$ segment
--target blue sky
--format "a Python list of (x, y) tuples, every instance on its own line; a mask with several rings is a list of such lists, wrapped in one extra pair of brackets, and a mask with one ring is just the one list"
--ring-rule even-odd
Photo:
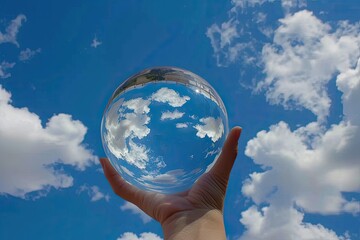
[(355, 0), (343, 1), (295, 0), (167, 1), (12, 1), (0, 0), (0, 239), (158, 239), (162, 237), (161, 227), (134, 207), (113, 194), (100, 169), (97, 158), (104, 155), (100, 135), (100, 124), (103, 111), (113, 91), (127, 77), (145, 68), (162, 65), (175, 66), (190, 70), (206, 79), (218, 92), (227, 107), (230, 126), (241, 125), (244, 130), (240, 142), (239, 155), (231, 176), (224, 215), (228, 239), (360, 239), (359, 225), (360, 173), (360, 118), (358, 108), (360, 97), (360, 3)]

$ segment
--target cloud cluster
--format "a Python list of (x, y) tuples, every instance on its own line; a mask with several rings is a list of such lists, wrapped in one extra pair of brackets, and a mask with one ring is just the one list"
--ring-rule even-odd
[[(273, 33), (272, 27), (265, 25), (266, 15), (265, 13), (253, 11), (249, 12), (245, 11), (249, 7), (253, 8), (254, 7), (263, 5), (265, 3), (277, 4), (278, 1), (272, 0), (232, 0), (232, 7), (228, 12), (228, 20), (220, 24), (214, 23), (206, 30), (206, 35), (209, 39), (215, 55), (217, 66), (221, 67), (225, 67), (235, 62), (240, 59), (245, 65), (249, 64), (254, 65), (258, 64), (259, 60), (257, 48), (264, 43), (258, 40), (253, 37), (253, 28), (256, 28), (269, 39)], [(285, 13), (287, 14), (295, 9), (306, 7), (306, 0), (281, 0), (281, 5)], [(247, 15), (251, 16), (251, 21), (248, 21), (243, 17)]]
[[(247, 229), (240, 239), (348, 239), (348, 235), (340, 236), (319, 224), (315, 225), (303, 221), (305, 212), (325, 214), (334, 214), (349, 213), (357, 215), (360, 211), (359, 200), (349, 197), (343, 193), (360, 192), (360, 166), (358, 162), (360, 139), (360, 114), (357, 108), (360, 98), (360, 23), (352, 24), (346, 21), (339, 21), (335, 27), (318, 19), (312, 12), (304, 10), (291, 14), (292, 11), (306, 6), (306, 0), (282, 0), (281, 4), (286, 16), (279, 20), (279, 27), (274, 30), (265, 27), (266, 14), (257, 14), (254, 20), (258, 24), (257, 28), (269, 38), (273, 36), (272, 42), (263, 44), (261, 56), (254, 55), (263, 65), (264, 79), (255, 83), (255, 92), (265, 92), (268, 103), (281, 105), (286, 109), (307, 109), (317, 117), (317, 121), (309, 123), (293, 131), (285, 121), (272, 125), (269, 130), (259, 132), (256, 137), (248, 142), (245, 154), (250, 157), (263, 168), (263, 172), (253, 172), (243, 185), (242, 193), (253, 200), (254, 205), (242, 213), (240, 221)], [(243, 45), (248, 22), (242, 23), (236, 15), (247, 14), (246, 8), (259, 6), (266, 3), (275, 3), (275, 0), (232, 0), (232, 8), (228, 13), (230, 19), (220, 25), (214, 24), (208, 29), (206, 34), (210, 39), (218, 65), (225, 66), (238, 60), (236, 53), (236, 46)], [(335, 78), (338, 89), (342, 92), (343, 120), (327, 128), (326, 122), (331, 104), (331, 100), (327, 91), (328, 83)], [(248, 47), (252, 46), (251, 42), (258, 40), (249, 38)], [(241, 53), (246, 53), (246, 46)]]
[[(124, 99), (120, 99), (112, 105), (108, 111), (105, 123), (105, 130), (106, 128), (105, 139), (111, 153), (118, 158), (126, 160), (130, 164), (135, 166), (141, 169), (145, 169), (150, 158), (149, 153), (150, 150), (144, 145), (135, 142), (136, 139), (142, 139), (147, 136), (151, 130), (148, 126), (151, 120), (149, 106), (154, 101), (167, 104), (172, 107), (177, 108), (183, 106), (191, 98), (188, 96), (180, 96), (180, 94), (174, 90), (164, 87), (158, 90), (149, 97), (147, 98), (141, 98), (141, 97), (124, 101)], [(172, 120), (180, 118), (186, 113), (176, 110), (163, 112), (160, 119), (164, 121), (168, 119)]]
[[(145, 169), (147, 161), (149, 161), (148, 152), (145, 145), (137, 144), (132, 140), (137, 139), (141, 139), (145, 137), (151, 132), (147, 125), (150, 121), (149, 115), (148, 117), (150, 101), (140, 98), (136, 98), (126, 101), (120, 99), (112, 105), (107, 114), (105, 122), (105, 127), (107, 131), (105, 135), (105, 141), (107, 142), (109, 150), (112, 154), (118, 158), (125, 159), (128, 163), (136, 166), (141, 169)], [(122, 116), (118, 116), (120, 112)]]
[[(261, 83), (267, 93), (268, 100), (277, 102), (286, 106), (290, 104), (307, 108), (317, 115), (319, 121), (313, 122), (292, 131), (286, 122), (282, 121), (270, 127), (269, 131), (260, 131), (255, 138), (247, 143), (245, 154), (250, 157), (263, 168), (264, 172), (254, 172), (244, 184), (242, 190), (243, 194), (251, 198), (256, 205), (243, 212), (240, 221), (247, 229), (241, 239), (347, 239), (347, 236), (340, 236), (322, 226), (303, 222), (304, 213), (337, 214), (343, 213), (360, 214), (360, 201), (347, 197), (343, 193), (360, 192), (360, 166), (358, 162), (360, 154), (360, 119), (357, 105), (360, 99), (360, 71), (359, 24), (352, 25), (346, 22), (340, 22), (336, 31), (332, 32), (328, 24), (323, 23), (308, 11), (302, 11), (282, 18), (280, 27), (275, 31), (274, 44), (265, 46), (263, 50), (267, 78)], [(336, 85), (342, 93), (343, 120), (327, 129), (323, 123), (328, 113), (328, 109), (331, 103), (326, 91), (326, 85), (337, 72)], [(268, 207), (259, 207), (265, 203)]]
[(80, 121), (72, 119), (71, 115), (63, 114), (55, 115), (48, 120), (45, 127), (42, 126), (39, 116), (31, 112), (26, 108), (18, 108), (11, 105), (11, 94), (0, 85), (0, 150), (1, 154), (0, 165), (0, 193), (7, 194), (22, 198), (26, 197), (26, 194), (34, 191), (47, 190), (51, 187), (58, 188), (64, 188), (72, 186), (73, 182), (73, 178), (62, 170), (61, 164), (73, 166), (80, 170), (83, 170), (92, 164), (97, 162), (97, 158), (82, 143), (84, 139), (87, 129)]
[(331, 102), (327, 92), (327, 84), (332, 79), (335, 74), (340, 73), (355, 65), (360, 53), (360, 24), (352, 25), (346, 22), (340, 22), (338, 28), (333, 32), (329, 24), (324, 23), (307, 10), (303, 10), (292, 15), (288, 15), (279, 21), (281, 25), (275, 30), (274, 40), (272, 44), (266, 44), (263, 49), (262, 54), (263, 61), (265, 66), (264, 71), (266, 78), (257, 84), (257, 90), (264, 90), (268, 101), (272, 104), (280, 104), (287, 108), (296, 108), (303, 107), (314, 113), (320, 120), (324, 120), (328, 115)]
[(26, 16), (22, 14), (20, 14), (14, 19), (13, 19), (7, 27), (4, 33), (0, 31), (0, 44), (5, 43), (10, 43), (15, 44), (18, 48), (19, 46), (19, 45), (17, 41), (17, 35), (21, 26), (23, 21), (26, 21)]
[(163, 240), (159, 236), (155, 234), (150, 232), (146, 232), (142, 233), (138, 236), (134, 233), (130, 232), (126, 232), (120, 236), (117, 240)]

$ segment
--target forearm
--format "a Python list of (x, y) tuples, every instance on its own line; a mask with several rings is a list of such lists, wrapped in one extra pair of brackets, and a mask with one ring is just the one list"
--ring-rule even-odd
[(221, 212), (217, 210), (200, 210), (195, 213), (193, 212), (180, 212), (168, 218), (162, 225), (165, 240), (176, 240), (185, 239), (190, 240), (194, 239), (203, 240), (219, 240), (226, 239), (225, 229), (224, 227), (223, 216)]

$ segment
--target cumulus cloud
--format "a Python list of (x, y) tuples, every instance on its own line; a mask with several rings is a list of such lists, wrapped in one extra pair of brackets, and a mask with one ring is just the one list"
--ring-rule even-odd
[(264, 90), (268, 101), (272, 104), (280, 104), (287, 108), (306, 108), (315, 114), (319, 120), (324, 120), (328, 114), (331, 102), (326, 90), (326, 86), (335, 74), (340, 73), (355, 65), (357, 60), (360, 55), (360, 33), (359, 35), (360, 24), (352, 25), (346, 22), (340, 22), (338, 27), (334, 32), (327, 23), (324, 23), (307, 10), (303, 10), (292, 15), (288, 15), (284, 18), (280, 20), (280, 25), (275, 31), (274, 39), (272, 44), (266, 44), (263, 49), (262, 54), (263, 61), (265, 65), (264, 71), (266, 78), (257, 84), (257, 90)]
[(95, 36), (93, 40), (92, 39), (91, 47), (96, 48), (102, 44), (103, 43), (99, 41), (96, 36)]
[(135, 205), (129, 202), (124, 202), (126, 203), (119, 208), (123, 211), (129, 210), (130, 212), (139, 216), (143, 222), (145, 224), (151, 221), (153, 219), (145, 213), (139, 208)]
[(11, 105), (11, 94), (0, 85), (0, 150), (1, 154), (0, 159), (0, 193), (12, 195), (18, 197), (25, 198), (27, 193), (42, 190), (47, 190), (51, 187), (58, 188), (66, 188), (73, 185), (73, 177), (63, 171), (59, 164), (63, 164), (73, 166), (80, 170), (83, 170), (92, 164), (97, 162), (97, 158), (85, 146), (83, 142), (87, 129), (80, 121), (72, 119), (71, 115), (63, 114), (55, 115), (49, 119), (44, 128), (39, 117), (39, 116), (31, 112), (26, 108), (18, 108)]
[(170, 111), (162, 112), (161, 116), (161, 120), (168, 120), (166, 119), (172, 120), (181, 118), (185, 113), (184, 112), (180, 112), (177, 110), (176, 110), (172, 112)]
[(15, 65), (15, 63), (9, 63), (5, 61), (4, 61), (0, 63), (0, 78), (5, 79), (11, 77), (11, 74), (7, 72), (7, 70), (13, 68)]
[(155, 101), (164, 103), (168, 103), (170, 106), (175, 107), (180, 107), (184, 105), (190, 98), (189, 96), (182, 96), (181, 98), (180, 94), (172, 89), (166, 88), (168, 87), (163, 87), (154, 93), (151, 98)]
[(215, 119), (216, 118), (211, 117), (207, 117), (205, 118), (201, 118), (199, 121), (203, 124), (198, 124), (193, 127), (197, 130), (196, 136), (203, 138), (207, 136), (214, 142), (221, 138), (224, 133), (224, 126), (222, 121), (220, 117)]
[(31, 59), (37, 54), (41, 52), (41, 49), (39, 48), (35, 50), (32, 50), (28, 48), (25, 48), (27, 49), (21, 51), (19, 55), (19, 60), (23, 62), (27, 61)]
[(343, 112), (344, 116), (343, 120), (327, 129), (318, 122), (312, 122), (305, 126), (292, 131), (284, 121), (270, 127), (269, 131), (260, 131), (256, 137), (248, 142), (245, 153), (264, 169), (264, 172), (254, 172), (244, 184), (242, 190), (243, 194), (249, 197), (258, 205), (265, 203), (270, 206), (260, 209), (254, 206), (242, 213), (241, 222), (248, 228), (241, 239), (278, 239), (280, 235), (288, 239), (345, 239), (346, 236), (337, 236), (334, 232), (319, 225), (314, 225), (303, 222), (303, 213), (293, 207), (294, 205), (306, 212), (325, 214), (339, 214), (345, 212), (359, 215), (360, 209), (360, 202), (355, 199), (345, 197), (344, 193), (360, 192), (360, 166), (358, 162), (360, 154), (360, 120), (357, 107), (360, 97), (360, 79), (359, 75), (360, 63), (360, 58), (356, 67), (345, 70), (337, 78), (336, 82), (339, 89), (342, 93)]
[(17, 41), (17, 35), (21, 26), (23, 21), (26, 21), (26, 16), (22, 14), (20, 14), (14, 19), (13, 19), (7, 27), (4, 33), (0, 31), (0, 44), (5, 43), (10, 43), (14, 44), (18, 47), (19, 47), (19, 43)]
[(105, 134), (105, 140), (108, 144), (109, 149), (112, 154), (118, 158), (122, 159), (135, 166), (141, 169), (145, 169), (146, 165), (149, 160), (148, 153), (149, 150), (143, 145), (134, 142), (135, 139), (141, 139), (145, 137), (150, 133), (150, 128), (146, 125), (150, 122), (150, 118), (148, 114), (150, 110), (149, 106), (152, 101), (140, 98), (136, 98), (127, 101), (119, 100), (112, 105), (108, 112), (105, 124), (106, 131)]
[(159, 236), (155, 234), (150, 232), (146, 232), (142, 233), (138, 236), (134, 233), (130, 232), (126, 232), (120, 236), (117, 240), (163, 240)]
[(319, 224), (315, 225), (308, 223), (304, 223), (303, 221), (304, 214), (292, 208), (286, 208), (272, 206), (263, 208), (259, 210), (254, 206), (243, 212), (240, 221), (247, 229), (243, 236), (241, 236), (240, 240), (276, 240), (281, 239), (304, 240), (347, 240), (346, 236), (337, 236), (335, 232), (326, 228)]
[(110, 198), (110, 196), (101, 192), (98, 186), (94, 185), (95, 186), (89, 186), (85, 184), (85, 185), (80, 186), (80, 187), (77, 192), (79, 193), (77, 194), (83, 193), (81, 192), (86, 192), (90, 198), (91, 201), (94, 202), (98, 201), (103, 199), (108, 202)]

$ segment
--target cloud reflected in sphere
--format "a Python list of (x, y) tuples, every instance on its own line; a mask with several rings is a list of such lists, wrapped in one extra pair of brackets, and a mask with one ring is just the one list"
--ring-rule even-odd
[(170, 67), (159, 67), (145, 70), (129, 78), (118, 87), (112, 96), (104, 112), (101, 127), (101, 132), (104, 149), (112, 165), (126, 181), (143, 190), (152, 191), (168, 194), (188, 190), (198, 178), (212, 167), (220, 152), (228, 131), (228, 120), (226, 110), (222, 101), (214, 89), (205, 80), (191, 72), (182, 69)]

